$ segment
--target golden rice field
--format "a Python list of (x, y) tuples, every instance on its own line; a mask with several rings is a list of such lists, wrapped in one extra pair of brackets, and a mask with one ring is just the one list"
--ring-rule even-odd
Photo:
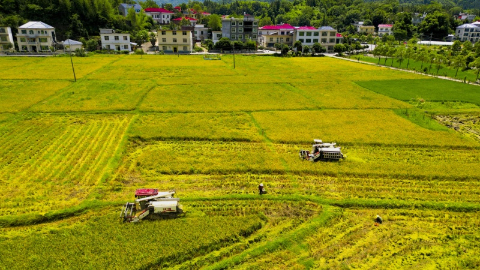
[[(480, 269), (480, 140), (436, 122), (436, 114), (453, 114), (464, 112), (464, 107), (453, 107), (440, 101), (457, 102), (475, 94), (475, 86), (463, 85), (456, 98), (441, 80), (415, 74), (325, 57), (234, 56), (224, 55), (221, 60), (204, 60), (202, 56), (144, 55), (97, 55), (73, 59), (78, 80), (74, 82), (69, 57), (0, 57), (0, 247), (1, 269)], [(118, 217), (121, 205), (133, 201), (136, 188), (157, 188), (161, 190), (175, 190), (186, 212), (176, 219), (143, 221), (138, 224), (121, 223)], [(299, 149), (310, 149), (315, 138), (338, 143), (347, 158), (336, 162), (309, 162), (298, 159)], [(395, 88), (406, 80), (417, 88), (405, 90), (409, 96), (418, 95), (415, 100), (400, 100)], [(480, 112), (476, 106), (469, 106), (469, 121), (475, 124)], [(258, 195), (258, 183), (264, 183), (268, 194)], [(425, 89), (418, 87), (430, 81), (436, 86)], [(375, 225), (376, 214), (383, 217), (383, 224)], [(436, 97), (431, 102), (419, 93)]]

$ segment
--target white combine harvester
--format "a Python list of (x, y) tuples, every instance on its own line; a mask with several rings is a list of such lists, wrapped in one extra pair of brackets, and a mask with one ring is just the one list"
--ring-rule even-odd
[(340, 147), (336, 147), (336, 143), (324, 143), (319, 139), (314, 139), (314, 143), (312, 146), (312, 151), (310, 152), (306, 150), (300, 150), (299, 156), (303, 160), (308, 160), (313, 162), (321, 160), (339, 160), (345, 157), (341, 152)]
[[(135, 196), (136, 199), (134, 203), (127, 202), (123, 208), (120, 217), (125, 222), (138, 222), (143, 219), (162, 219), (176, 217), (184, 212), (179, 202), (179, 198), (174, 198), (175, 191), (159, 192), (158, 189), (136, 189)], [(137, 214), (137, 205), (141, 211)]]

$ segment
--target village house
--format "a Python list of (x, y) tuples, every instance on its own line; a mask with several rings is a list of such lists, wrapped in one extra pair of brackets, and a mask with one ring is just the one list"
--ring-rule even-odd
[(130, 34), (126, 33), (117, 33), (112, 29), (100, 29), (101, 45), (103, 50), (104, 49), (108, 50), (125, 51), (131, 51), (131, 49)]
[(193, 36), (191, 30), (176, 30), (162, 29), (158, 31), (158, 45), (160, 49), (166, 53), (191, 53), (193, 49)]
[(470, 24), (465, 24), (461, 25), (456, 28), (455, 35), (459, 40), (463, 42), (468, 40), (469, 41), (473, 43), (479, 42), (480, 38), (480, 21), (478, 21)]
[(378, 27), (378, 36), (381, 37), (388, 34), (389, 35), (393, 35), (393, 30), (392, 32), (393, 25), (391, 24), (379, 24)]
[(222, 31), (212, 31), (212, 40), (215, 45), (222, 37)]
[(250, 39), (257, 42), (258, 34), (258, 20), (252, 15), (244, 14), (243, 18), (225, 17), (222, 18), (222, 37), (226, 37), (233, 41), (240, 41), (244, 42)]
[(14, 42), (12, 32), (10, 27), (2, 26), (0, 26), (0, 52), (3, 51), (13, 51), (14, 49)]
[(372, 25), (365, 25), (363, 21), (355, 24), (353, 25), (355, 26), (358, 33), (364, 33), (368, 35), (370, 34), (373, 35), (375, 34), (375, 27)]
[(204, 40), (209, 38), (208, 32), (209, 28), (206, 27), (202, 24), (196, 24), (194, 28), (194, 35), (195, 41), (199, 42), (203, 42)]
[(142, 7), (138, 4), (131, 4), (121, 3), (119, 6), (119, 14), (123, 15), (125, 18), (128, 14), (129, 9), (133, 7), (136, 13), (140, 13), (142, 9)]
[(173, 11), (170, 11), (163, 8), (146, 8), (144, 12), (145, 12), (146, 15), (152, 17), (153, 20), (159, 24), (169, 24), (174, 13)]
[(81, 49), (83, 46), (82, 42), (77, 41), (69, 39), (66, 40), (61, 43), (64, 45), (64, 52), (73, 52), (77, 49)]
[(55, 28), (49, 25), (39, 21), (31, 21), (23, 25), (18, 28), (17, 36), (16, 34), (19, 51), (24, 52), (46, 52), (51, 51), (50, 49), (56, 41), (55, 32)]
[(258, 37), (259, 45), (266, 47), (273, 48), (275, 44), (285, 44), (292, 47), (293, 41), (293, 37), (295, 29), (294, 27), (288, 24), (282, 24), (280, 25), (270, 25), (264, 26), (259, 28), (259, 35)]

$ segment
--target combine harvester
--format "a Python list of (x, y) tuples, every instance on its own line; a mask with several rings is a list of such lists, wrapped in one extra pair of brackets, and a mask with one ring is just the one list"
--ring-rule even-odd
[[(135, 196), (136, 199), (134, 203), (127, 202), (123, 208), (119, 218), (123, 218), (123, 222), (138, 222), (143, 219), (148, 219), (153, 220), (157, 219), (174, 218), (183, 213), (182, 206), (178, 203), (180, 198), (174, 198), (175, 191), (171, 191), (159, 192), (158, 189), (136, 189)], [(137, 206), (139, 207), (140, 211), (137, 216)]]
[(304, 160), (308, 160), (314, 162), (322, 160), (323, 161), (327, 161), (331, 160), (333, 161), (337, 161), (346, 157), (341, 152), (340, 147), (336, 147), (336, 143), (324, 143), (319, 139), (314, 139), (314, 143), (312, 146), (312, 151), (310, 152), (306, 150), (300, 150), (300, 159)]

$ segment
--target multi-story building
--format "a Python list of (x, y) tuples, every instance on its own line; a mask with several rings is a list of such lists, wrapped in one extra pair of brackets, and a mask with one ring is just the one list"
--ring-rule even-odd
[(378, 36), (381, 37), (387, 34), (389, 35), (393, 35), (393, 34), (392, 30), (393, 26), (392, 24), (379, 24), (378, 27)]
[(473, 43), (478, 42), (480, 39), (480, 21), (479, 21), (469, 24), (464, 24), (456, 28), (455, 36), (461, 41), (463, 42), (468, 40)]
[(42, 52), (51, 51), (50, 48), (56, 41), (55, 32), (55, 28), (49, 25), (39, 21), (31, 21), (23, 25), (18, 28), (17, 36), (16, 34), (19, 51), (38, 52)]
[(261, 27), (259, 29), (258, 37), (259, 45), (266, 47), (274, 47), (275, 43), (281, 44), (285, 44), (291, 46), (293, 43), (293, 37), (295, 28), (288, 24), (283, 24), (279, 25), (269, 25)]
[(222, 31), (212, 31), (212, 40), (215, 45), (222, 37)]
[(131, 51), (131, 49), (130, 34), (126, 33), (117, 33), (112, 29), (100, 29), (101, 45), (103, 50), (104, 49), (108, 50), (125, 51)]
[(170, 11), (163, 8), (146, 8), (145, 10), (145, 14), (148, 16), (152, 17), (153, 20), (159, 24), (169, 24), (174, 13), (173, 11)]
[(457, 15), (454, 17), (458, 20), (463, 20), (461, 21), (467, 20), (471, 22), (472, 21), (476, 18), (476, 15), (474, 14), (463, 13), (459, 13), (459, 15)]
[(253, 15), (245, 14), (243, 18), (225, 17), (222, 18), (222, 37), (226, 37), (233, 41), (240, 41), (244, 42), (250, 39), (257, 42), (258, 32), (258, 19), (255, 19)]
[(190, 26), (194, 26), (196, 25), (197, 19), (186, 16), (185, 17), (181, 17), (173, 19), (172, 21), (177, 24), (181, 24), (182, 20), (184, 20), (184, 19), (190, 22)]
[(126, 17), (128, 14), (129, 9), (133, 7), (136, 13), (140, 13), (142, 9), (142, 7), (138, 4), (129, 4), (123, 3), (119, 5), (119, 13), (122, 15)]
[(414, 13), (412, 17), (412, 24), (416, 26), (418, 25), (426, 18), (427, 14), (428, 13), (419, 14), (421, 13)]
[(0, 51), (13, 51), (14, 49), (14, 42), (12, 32), (10, 27), (2, 26), (0, 26)]
[(194, 37), (195, 41), (204, 41), (204, 40), (209, 38), (208, 32), (209, 28), (206, 27), (202, 24), (196, 24), (194, 28)]
[(193, 36), (191, 30), (172, 30), (162, 29), (158, 31), (158, 45), (160, 49), (167, 53), (191, 53), (193, 49)]
[(374, 35), (375, 31), (375, 27), (373, 26), (365, 25), (363, 21), (355, 24), (353, 25), (355, 26), (358, 33), (364, 33)]
[(329, 26), (324, 26), (317, 28), (310, 26), (306, 26), (302, 27), (295, 28), (294, 38), (294, 42), (299, 41), (304, 45), (311, 46), (317, 42), (327, 50), (327, 52), (333, 52), (333, 48), (337, 41), (337, 31), (333, 28)]

